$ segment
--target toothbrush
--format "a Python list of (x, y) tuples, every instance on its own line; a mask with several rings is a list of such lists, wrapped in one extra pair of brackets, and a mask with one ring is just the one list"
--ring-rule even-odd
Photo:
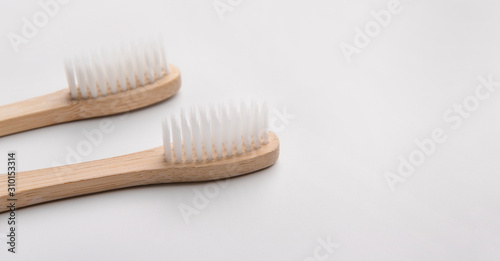
[[(58, 167), (16, 173), (16, 181), (19, 185), (16, 189), (16, 208), (66, 198), (128, 187), (162, 183), (193, 182), (206, 181), (227, 178), (253, 172), (273, 165), (279, 157), (279, 141), (277, 136), (268, 130), (268, 106), (253, 102), (249, 104), (212, 106), (201, 108), (191, 108), (188, 112), (182, 109), (179, 115), (163, 119), (163, 146), (140, 152), (112, 158)], [(0, 190), (0, 212), (6, 211), (11, 198), (5, 190)], [(8, 188), (8, 175), (0, 175), (0, 188)]]
[(66, 59), (64, 65), (69, 88), (45, 95), (11, 104), (0, 106), (0, 137), (28, 130), (60, 123), (126, 112), (154, 104), (173, 96), (181, 86), (180, 71), (174, 65), (167, 66), (165, 54), (161, 39), (154, 41), (124, 44), (113, 50), (105, 52), (99, 50), (93, 51)]

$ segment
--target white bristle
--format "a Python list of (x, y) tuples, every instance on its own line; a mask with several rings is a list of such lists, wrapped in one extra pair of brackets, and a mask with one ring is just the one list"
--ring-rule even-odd
[[(142, 87), (146, 84), (145, 74), (146, 66), (144, 56), (144, 51), (142, 48), (138, 48), (134, 46), (132, 50), (133, 54), (132, 56), (134, 59), (134, 68), (135, 74)], [(135, 46), (137, 46), (142, 44), (138, 44)]]
[(204, 150), (207, 156), (207, 160), (212, 160), (213, 156), (212, 157), (213, 151), (212, 130), (210, 123), (210, 121), (207, 113), (201, 109), (197, 112), (200, 117), (201, 121), (201, 129), (203, 133), (203, 140)]
[(102, 56), (101, 58), (100, 52), (95, 52), (93, 55), (94, 57), (96, 74), (98, 87), (99, 87), (100, 93), (102, 96), (106, 96), (108, 94), (107, 90), (106, 79), (106, 73), (104, 68), (103, 67)]
[(95, 98), (117, 93), (119, 90), (124, 91), (141, 87), (153, 83), (168, 74), (168, 70), (162, 38), (154, 38), (156, 39), (145, 41), (128, 42), (112, 48), (108, 48), (105, 52), (101, 49), (93, 50), (76, 56), (72, 58), (65, 59), (64, 64), (68, 84), (72, 98), (86, 98), (90, 97)]
[(182, 143), (181, 132), (180, 127), (174, 115), (172, 115), (171, 118), (170, 124), (171, 128), (174, 151), (175, 161), (178, 163), (182, 162), (183, 157), (182, 148)]
[[(75, 63), (75, 70), (76, 72), (78, 85), (77, 85), (79, 90), (82, 97), (82, 98), (86, 99), (88, 97), (87, 80), (85, 72), (85, 68), (82, 66), (78, 66), (77, 68)], [(80, 65), (84, 65), (83, 59), (81, 57), (78, 61), (79, 64), (80, 62)]]
[(105, 72), (103, 73), (107, 76), (105, 76), (105, 80), (110, 89), (113, 94), (117, 92), (117, 86), (118, 88), (117, 82), (119, 81), (117, 78), (117, 72), (116, 74), (117, 68), (113, 66), (112, 66), (114, 58), (114, 54), (113, 51), (110, 51), (105, 54), (101, 53), (102, 57), (105, 61), (104, 68)]
[(95, 71), (93, 64), (92, 57), (91, 59), (90, 55), (87, 55), (86, 63), (86, 67), (87, 82), (87, 86), (93, 98), (95, 98), (98, 96), (96, 80)]
[(169, 148), (164, 150), (165, 152), (165, 158), (167, 162), (171, 162), (172, 161), (171, 148), (170, 133), (170, 129), (168, 124), (167, 119), (163, 119), (162, 123), (163, 137), (163, 144), (164, 148)]
[(155, 67), (154, 54), (152, 49), (154, 46), (150, 43), (145, 43), (146, 48), (142, 49), (144, 50), (144, 56), (146, 68), (145, 69), (146, 74), (148, 83), (153, 83), (155, 80)]
[(267, 116), (267, 104), (259, 104), (254, 101), (248, 107), (245, 103), (240, 106), (230, 105), (209, 106), (203, 109), (197, 109), (193, 108), (187, 113), (181, 109), (179, 120), (173, 114), (169, 120), (163, 119), (163, 135), (166, 162), (174, 161), (178, 163), (184, 162), (189, 163), (196, 161), (209, 161), (232, 157), (236, 154), (232, 151), (235, 150), (237, 155), (243, 154), (243, 143), (247, 152), (258, 149), (263, 145), (268, 143)]
[(156, 79), (160, 79), (162, 76), (161, 60), (159, 48), (160, 48), (159, 43), (153, 42), (151, 42), (151, 48), (152, 56), (154, 63), (155, 80)]
[(227, 106), (223, 106), (221, 111), (222, 123), (223, 128), (222, 128), (224, 140), (224, 146), (226, 153), (228, 157), (231, 157), (233, 153), (233, 139), (232, 141), (233, 133), (232, 134), (233, 130), (230, 120), (229, 113)]
[(221, 122), (216, 110), (215, 106), (211, 105), (213, 106), (210, 106), (210, 118), (212, 125), (212, 134), (215, 147), (216, 155), (217, 153), (217, 158), (220, 159), (223, 157), (222, 142), (222, 129)]
[(126, 47), (123, 50), (123, 54), (126, 58), (125, 65), (126, 74), (129, 86), (134, 90), (137, 86), (137, 80), (135, 77), (136, 72), (134, 71), (136, 70), (135, 66), (134, 55), (132, 47), (130, 43), (128, 43)]
[(68, 83), (68, 84), (72, 98), (76, 98), (78, 95), (76, 84), (76, 80), (75, 73), (73, 65), (73, 62), (69, 59), (65, 59), (64, 64), (65, 62), (64, 68), (65, 66), (65, 71)]
[(188, 120), (185, 115), (184, 110), (181, 110), (180, 116), (181, 118), (182, 138), (184, 147), (184, 151), (186, 156), (186, 161), (188, 162), (192, 162), (193, 158), (193, 153), (192, 155), (193, 150), (192, 143), (192, 136), (191, 129), (188, 125)]
[(241, 111), (242, 133), (243, 139), (245, 146), (245, 150), (248, 151), (246, 152), (251, 151), (252, 147), (251, 140), (251, 122), (250, 113), (249, 109), (246, 104), (242, 103), (240, 111)]
[(259, 127), (259, 117), (258, 108), (255, 100), (253, 100), (251, 106), (251, 110), (252, 134), (251, 134), (254, 147), (257, 149), (260, 148), (260, 144)]
[(238, 111), (236, 106), (232, 105), (231, 108), (232, 112), (231, 117), (231, 121), (234, 128), (233, 135), (233, 143), (235, 144), (236, 148), (237, 154), (240, 155), (243, 153), (242, 146), (242, 128), (241, 121), (240, 119), (241, 115)]
[(128, 89), (127, 84), (127, 78), (126, 73), (127, 75), (127, 69), (125, 65), (125, 61), (121, 59), (120, 60), (120, 56), (122, 59), (124, 57), (123, 52), (123, 47), (118, 47), (113, 53), (113, 61), (112, 61), (116, 66), (117, 72), (117, 77), (120, 87), (121, 91), (125, 91)]
[(158, 39), (159, 44), (158, 49), (159, 49), (160, 67), (162, 68), (163, 72), (163, 74), (167, 74), (169, 73), (167, 63), (165, 51), (163, 42), (163, 38), (160, 36)]
[(261, 131), (262, 143), (264, 144), (268, 144), (269, 142), (269, 137), (268, 133), (269, 125), (268, 127), (269, 121), (268, 117), (269, 111), (269, 107), (267, 103), (264, 103), (261, 108), (262, 108), (261, 112), (261, 116), (262, 124)]
[(199, 120), (197, 117), (196, 113), (196, 109), (193, 107), (190, 112), (190, 119), (191, 129), (192, 127), (193, 142), (196, 154), (197, 160), (199, 162), (203, 161), (203, 148), (202, 139), (200, 138), (194, 138), (197, 137), (202, 137), (202, 135)]

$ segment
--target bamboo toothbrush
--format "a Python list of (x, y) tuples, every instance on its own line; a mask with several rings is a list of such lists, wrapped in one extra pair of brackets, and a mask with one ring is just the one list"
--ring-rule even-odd
[[(112, 158), (64, 166), (16, 173), (17, 190), (15, 195), (17, 208), (70, 197), (134, 186), (162, 183), (193, 182), (213, 180), (232, 177), (256, 171), (274, 164), (279, 155), (279, 141), (276, 135), (268, 130), (268, 107), (254, 102), (250, 104), (211, 106), (207, 108), (192, 108), (187, 114), (181, 110), (179, 117), (174, 115), (163, 120), (163, 146), (140, 152)], [(0, 212), (7, 211), (10, 196), (6, 190), (0, 190)], [(0, 188), (8, 188), (8, 175), (0, 175)]]
[(161, 39), (153, 41), (123, 44), (116, 49), (105, 52), (99, 50), (76, 56), (65, 61), (65, 70), (69, 88), (16, 103), (0, 106), (0, 137), (28, 130), (60, 123), (120, 113), (144, 107), (164, 100), (174, 95), (181, 86), (179, 69), (174, 66), (167, 66), (164, 49)]

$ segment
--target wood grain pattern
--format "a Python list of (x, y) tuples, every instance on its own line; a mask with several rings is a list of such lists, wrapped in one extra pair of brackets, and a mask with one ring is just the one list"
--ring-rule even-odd
[(51, 125), (78, 120), (109, 115), (125, 112), (151, 105), (169, 98), (175, 94), (179, 89), (181, 85), (180, 71), (177, 67), (170, 65), (168, 75), (151, 84), (137, 88), (132, 90), (122, 91), (102, 97), (83, 99), (72, 99), (68, 88), (46, 95), (11, 104), (0, 106), (0, 137), (28, 130)]
[[(105, 191), (128, 187), (152, 184), (165, 183), (192, 182), (213, 180), (232, 177), (256, 171), (270, 166), (275, 163), (279, 155), (279, 142), (278, 137), (270, 131), (269, 143), (249, 152), (245, 152), (241, 155), (216, 160), (190, 163), (170, 163), (165, 161), (163, 147), (159, 147), (149, 150), (112, 158), (64, 166), (16, 173), (17, 188), (16, 195), (17, 200), (16, 204), (17, 208), (28, 206), (44, 202), (76, 196)], [(8, 200), (7, 187), (7, 175), (0, 175), (0, 212), (7, 211)]]

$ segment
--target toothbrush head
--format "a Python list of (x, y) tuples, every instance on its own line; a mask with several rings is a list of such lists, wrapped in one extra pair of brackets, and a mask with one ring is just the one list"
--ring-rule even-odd
[(279, 153), (279, 141), (276, 135), (268, 130), (268, 104), (260, 104), (253, 101), (249, 104), (243, 103), (237, 105), (233, 104), (227, 105), (223, 104), (215, 106), (202, 107), (193, 107), (189, 110), (181, 110), (179, 114), (164, 118), (163, 123), (163, 135), (165, 160), (173, 164), (189, 164), (200, 165), (231, 161), (235, 162), (245, 159), (253, 159), (261, 157), (266, 163), (255, 165), (253, 171), (272, 165), (277, 160)]
[(147, 41), (137, 41), (124, 43), (114, 48), (104, 51), (102, 48), (89, 51), (73, 57), (65, 59), (64, 65), (71, 96), (74, 99), (79, 99), (96, 98), (127, 91), (153, 84), (169, 74), (165, 53), (162, 40), (158, 39)]

